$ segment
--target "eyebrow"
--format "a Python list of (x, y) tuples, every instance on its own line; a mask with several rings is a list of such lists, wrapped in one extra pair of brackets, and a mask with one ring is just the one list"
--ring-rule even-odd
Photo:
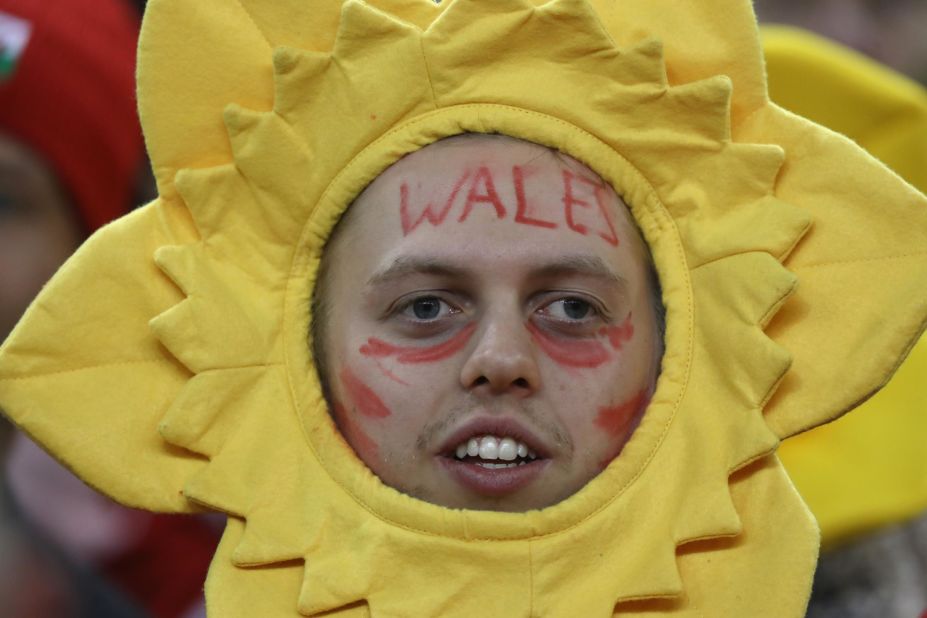
[(612, 269), (600, 257), (585, 255), (567, 255), (547, 263), (542, 264), (534, 270), (533, 275), (540, 277), (553, 277), (567, 275), (577, 275), (606, 280), (627, 290), (629, 285), (627, 279)]
[[(431, 275), (452, 278), (466, 278), (469, 274), (468, 269), (449, 263), (440, 257), (432, 256), (400, 256), (388, 266), (375, 272), (367, 281), (367, 286), (379, 286), (393, 282), (410, 275)], [(540, 278), (578, 275), (605, 280), (627, 290), (629, 285), (627, 279), (613, 270), (602, 260), (596, 256), (580, 255), (566, 255), (539, 265), (531, 271), (531, 276)]]

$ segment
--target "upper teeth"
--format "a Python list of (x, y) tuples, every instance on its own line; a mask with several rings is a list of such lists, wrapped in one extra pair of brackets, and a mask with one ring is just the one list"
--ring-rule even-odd
[(500, 437), (489, 435), (471, 438), (467, 441), (460, 444), (456, 449), (456, 457), (462, 459), (468, 456), (477, 457), (486, 460), (497, 460), (512, 461), (519, 457), (533, 459), (537, 457), (536, 453), (528, 448), (526, 444), (509, 437)]

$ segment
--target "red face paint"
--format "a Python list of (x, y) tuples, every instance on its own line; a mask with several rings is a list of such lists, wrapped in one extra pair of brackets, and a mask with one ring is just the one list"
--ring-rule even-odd
[(351, 401), (356, 407), (358, 412), (366, 417), (379, 419), (388, 417), (392, 414), (382, 401), (370, 387), (365, 384), (346, 366), (340, 373), (340, 378), (342, 385)]
[(405, 386), (409, 386), (409, 383), (396, 375), (391, 371), (388, 368), (384, 367), (380, 359), (374, 359), (375, 362), (378, 368), (384, 376), (393, 381), (397, 383)]
[(603, 429), (613, 437), (618, 438), (623, 437), (637, 414), (649, 404), (649, 389), (644, 388), (629, 400), (616, 406), (610, 407), (600, 407), (595, 423), (599, 427)]
[(578, 181), (592, 188), (596, 206), (607, 230), (598, 232), (598, 235), (612, 245), (617, 246), (619, 242), (602, 197), (603, 186), (598, 182), (582, 176), (578, 176), (567, 170), (563, 170), (564, 193), (562, 199), (564, 205), (566, 221), (569, 228), (583, 235), (588, 235), (589, 228), (575, 219), (574, 205), (589, 209), (593, 206), (590, 202), (576, 197), (574, 193), (574, 181)]
[(336, 422), (343, 436), (363, 461), (370, 461), (376, 458), (378, 453), (378, 449), (377, 445), (371, 437), (363, 431), (357, 423), (347, 413), (345, 407), (336, 401), (334, 404), (334, 414)]
[(405, 364), (432, 362), (443, 360), (462, 350), (475, 330), (477, 323), (470, 323), (450, 339), (437, 345), (425, 347), (407, 347), (394, 345), (375, 338), (370, 338), (359, 350), (364, 356), (377, 358), (390, 357), (395, 357), (398, 362)]
[[(506, 216), (506, 210), (499, 197), (494, 185), (492, 174), (487, 166), (480, 166), (470, 185), (463, 211), (457, 221), (461, 222), (465, 221), (471, 212), (474, 204), (484, 203), (492, 205), (496, 212), (497, 218), (502, 219)], [(477, 193), (480, 183), (483, 189), (482, 193)]]
[(554, 229), (558, 227), (555, 222), (537, 219), (533, 218), (528, 215), (528, 204), (526, 198), (524, 186), (524, 172), (522, 167), (518, 166), (513, 166), (512, 170), (513, 180), (516, 197), (517, 207), (514, 222), (543, 228)]
[(621, 325), (605, 327), (598, 332), (601, 334), (607, 336), (610, 343), (613, 349), (620, 351), (625, 343), (629, 341), (633, 338), (634, 330), (631, 313)]
[(610, 356), (604, 345), (596, 340), (559, 338), (544, 332), (532, 323), (528, 322), (527, 327), (533, 338), (545, 353), (552, 359), (562, 365), (577, 368), (594, 368), (608, 361)]
[(441, 209), (437, 211), (432, 203), (427, 203), (418, 218), (413, 221), (410, 211), (409, 198), (409, 188), (406, 182), (400, 184), (400, 217), (404, 235), (408, 235), (426, 219), (434, 226), (438, 226), (443, 223), (460, 190), (471, 174), (468, 170), (459, 178)]

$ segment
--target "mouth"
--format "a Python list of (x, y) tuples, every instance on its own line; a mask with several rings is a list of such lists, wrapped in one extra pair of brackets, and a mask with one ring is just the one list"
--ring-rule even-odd
[(457, 446), (454, 453), (455, 459), (461, 462), (480, 466), (489, 469), (501, 469), (525, 465), (537, 459), (537, 453), (523, 442), (510, 437), (502, 437), (490, 435), (469, 438)]
[(438, 454), (438, 460), (454, 481), (471, 491), (484, 496), (497, 497), (508, 495), (526, 487), (536, 479), (551, 461), (544, 446), (533, 435), (518, 424), (501, 420), (470, 423), (456, 432), (445, 443), (445, 448)]

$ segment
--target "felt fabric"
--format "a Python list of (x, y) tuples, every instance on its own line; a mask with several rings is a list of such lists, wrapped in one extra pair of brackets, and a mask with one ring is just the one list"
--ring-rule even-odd
[[(903, 521), (927, 510), (927, 462), (922, 453), (927, 432), (927, 392), (922, 383), (927, 369), (927, 339), (922, 339), (885, 389), (842, 419), (784, 442), (780, 450), (783, 462), (820, 523), (824, 546), (832, 545), (887, 524)], [(850, 137), (921, 191), (927, 191), (927, 91), (924, 87), (846, 48), (797, 29), (767, 27), (762, 30), (771, 98), (782, 106)]]
[[(611, 0), (455, 0), (437, 5), (427, 0), (317, 1), (151, 0), (140, 41), (139, 105), (161, 197), (94, 236), (55, 277), (0, 351), (0, 403), (22, 427), (100, 489), (129, 504), (179, 512), (207, 506), (231, 515), (207, 583), (207, 606), (213, 615), (463, 616), (468, 615), (713, 615), (800, 616), (804, 611), (817, 551), (818, 530), (774, 453), (780, 439), (835, 418), (884, 383), (923, 329), (927, 310), (927, 211), (924, 198), (848, 140), (769, 103), (756, 22), (749, 2), (731, 1)], [(588, 164), (623, 195), (653, 252), (667, 307), (666, 354), (653, 402), (623, 453), (582, 491), (552, 507), (523, 514), (452, 510), (415, 500), (385, 486), (359, 461), (337, 432), (325, 407), (307, 340), (311, 292), (325, 240), (347, 205), (376, 176), (407, 152), (460, 132), (498, 132), (557, 148)]]

